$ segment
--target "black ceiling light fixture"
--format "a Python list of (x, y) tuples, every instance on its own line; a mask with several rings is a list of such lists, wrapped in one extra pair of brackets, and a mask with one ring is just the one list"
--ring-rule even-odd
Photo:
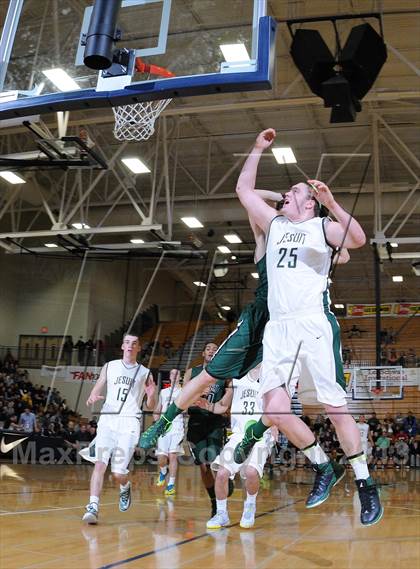
[[(330, 123), (355, 122), (356, 113), (362, 110), (361, 100), (371, 88), (387, 58), (387, 51), (383, 36), (383, 31), (380, 13), (368, 13), (368, 14), (329, 16), (299, 19), (287, 20), (287, 24), (292, 37), (291, 56), (296, 66), (302, 74), (311, 91), (323, 99), (325, 107), (332, 109)], [(334, 27), (336, 47), (334, 56), (331, 52), (318, 30), (300, 28), (294, 31), (294, 26), (312, 22), (321, 22), (330, 21)], [(376, 18), (379, 22), (380, 34), (367, 22), (353, 27), (344, 46), (342, 48), (337, 28), (337, 20), (359, 19)]]

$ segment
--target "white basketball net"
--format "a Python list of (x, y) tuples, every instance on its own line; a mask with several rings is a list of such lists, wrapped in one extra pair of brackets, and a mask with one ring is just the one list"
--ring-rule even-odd
[(162, 100), (150, 101), (123, 106), (113, 107), (115, 119), (114, 135), (117, 140), (140, 141), (149, 139), (153, 134), (155, 129), (154, 126), (156, 120), (161, 113), (171, 101), (173, 99), (164, 99)]

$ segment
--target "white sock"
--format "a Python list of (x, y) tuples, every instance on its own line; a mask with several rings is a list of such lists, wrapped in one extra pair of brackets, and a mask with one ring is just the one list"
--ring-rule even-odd
[(226, 512), (227, 510), (227, 499), (221, 500), (216, 499), (217, 508), (217, 512)]
[(100, 497), (91, 495), (89, 501), (90, 504), (95, 504), (95, 505), (98, 510), (99, 506), (99, 498)]
[(312, 446), (301, 449), (305, 456), (309, 459), (312, 464), (322, 464), (330, 461), (329, 459), (319, 444), (320, 443), (314, 443)]
[(247, 497), (245, 501), (245, 505), (246, 504), (256, 505), (256, 500), (258, 492), (252, 495), (247, 492)]
[(354, 470), (356, 480), (364, 479), (365, 481), (370, 476), (367, 464), (367, 461), (365, 453), (361, 453), (361, 454), (348, 458), (349, 462)]
[(167, 466), (163, 466), (165, 467), (160, 467), (160, 473), (164, 476), (166, 476), (167, 472)]
[(128, 490), (130, 487), (130, 481), (129, 481), (124, 485), (120, 485), (120, 491), (122, 492)]
[(174, 477), (169, 477), (169, 480), (168, 485), (174, 485), (175, 483), (176, 478)]

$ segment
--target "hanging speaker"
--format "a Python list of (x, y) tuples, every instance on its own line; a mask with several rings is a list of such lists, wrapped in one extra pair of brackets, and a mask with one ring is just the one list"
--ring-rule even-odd
[(362, 99), (371, 88), (387, 58), (387, 51), (386, 46), (382, 38), (370, 24), (366, 23), (355, 27), (351, 31), (344, 47), (338, 59), (345, 77), (351, 83), (352, 91), (356, 98)]
[(302, 74), (308, 85), (315, 94), (322, 97), (322, 83), (335, 75), (334, 70), (335, 60), (328, 47), (317, 30), (304, 29), (300, 29), (295, 32), (292, 43), (290, 52), (293, 60), (296, 66)]

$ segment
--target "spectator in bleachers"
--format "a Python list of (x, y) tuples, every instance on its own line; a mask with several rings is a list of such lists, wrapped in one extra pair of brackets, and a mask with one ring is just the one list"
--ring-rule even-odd
[(362, 332), (365, 332), (359, 328), (356, 324), (353, 324), (351, 328), (348, 332), (348, 338), (358, 337), (359, 339), (361, 336)]
[(23, 403), (29, 407), (32, 407), (33, 404), (30, 392), (26, 389), (20, 391), (21, 395), (21, 399)]
[(98, 420), (96, 416), (95, 416), (88, 422), (89, 426), (97, 428)]
[(413, 468), (420, 468), (420, 446), (419, 441), (417, 441), (414, 437), (410, 439), (409, 446), (409, 466)]
[(391, 344), (395, 344), (397, 338), (397, 334), (391, 326), (388, 331), (388, 343)]
[(417, 358), (415, 350), (412, 347), (408, 349), (406, 356), (406, 363), (407, 367), (416, 367), (417, 365)]
[(68, 336), (63, 346), (63, 353), (65, 362), (68, 366), (72, 365), (73, 344), (73, 342), (71, 336)]
[(20, 416), (19, 421), (19, 426), (24, 432), (29, 433), (35, 432), (37, 429), (37, 423), (35, 414), (31, 412), (30, 408), (26, 407), (24, 411)]
[(388, 362), (388, 353), (386, 348), (385, 347), (381, 347), (380, 357), (381, 359), (381, 366), (387, 366)]
[(84, 365), (88, 365), (89, 366), (93, 365), (94, 361), (93, 353), (94, 349), (94, 344), (92, 338), (88, 339), (85, 345), (85, 356), (86, 362), (85, 360)]
[(373, 412), (367, 422), (372, 432), (377, 430), (380, 424), (380, 422), (376, 415), (376, 412)]
[(399, 412), (400, 413), (397, 413), (394, 419), (394, 426), (395, 424), (394, 431), (397, 427), (401, 430), (403, 429), (404, 419), (403, 415)]
[(40, 432), (41, 436), (52, 437), (52, 436), (56, 436), (56, 428), (54, 424), (55, 423), (52, 423), (48, 424), (48, 422), (44, 422)]
[(403, 429), (406, 434), (410, 437), (416, 437), (417, 433), (417, 425), (416, 418), (413, 414), (412, 411), (408, 411), (408, 413), (407, 417), (405, 417), (403, 424)]
[(83, 423), (79, 424), (79, 429), (76, 433), (76, 444), (78, 448), (83, 448), (81, 447), (87, 446), (92, 439), (87, 427), (87, 424)]
[(96, 437), (97, 427), (91, 424), (89, 424), (88, 430), (90, 437), (90, 441), (91, 441)]
[(8, 430), (17, 431), (21, 430), (20, 429), (16, 415), (11, 415), (5, 422), (3, 426), (3, 429)]
[(13, 415), (15, 415), (14, 401), (12, 400), (7, 403), (6, 411), (5, 411), (8, 416), (9, 417)]
[(398, 357), (395, 349), (391, 349), (389, 354), (388, 357), (388, 364), (386, 365), (393, 366), (398, 365)]
[(14, 367), (16, 362), (16, 360), (11, 353), (10, 350), (8, 350), (4, 358), (3, 363), (4, 367), (10, 369), (10, 367)]
[(352, 352), (351, 348), (347, 346), (345, 346), (342, 348), (342, 352), (343, 364), (345, 365), (349, 365), (351, 364), (351, 360)]
[(167, 336), (166, 335), (162, 344), (162, 347), (164, 351), (164, 355), (168, 358), (172, 357), (173, 344), (169, 337)]
[(78, 341), (74, 346), (78, 351), (78, 364), (81, 365), (85, 365), (85, 343), (82, 338), (82, 336), (80, 336)]
[(405, 352), (401, 352), (399, 355), (397, 362), (397, 365), (404, 367), (406, 367), (406, 356)]
[(373, 466), (381, 466), (383, 469), (387, 463), (389, 450), (391, 444), (391, 440), (389, 436), (381, 431), (379, 431), (379, 435), (375, 443), (373, 450)]
[(394, 431), (395, 425), (394, 420), (390, 413), (387, 413), (384, 419), (384, 431), (387, 435), (392, 437), (394, 433)]
[(315, 433), (318, 434), (320, 434), (319, 433), (323, 427), (325, 420), (324, 416), (320, 414), (318, 414), (314, 422), (314, 426), (313, 428)]
[(400, 429), (400, 427), (396, 427), (393, 438), (392, 439), (392, 443), (395, 445), (398, 441), (402, 441), (406, 442), (409, 440), (409, 436), (408, 435), (404, 430)]
[(70, 455), (71, 458), (75, 458), (78, 447), (77, 440), (77, 434), (75, 430), (75, 425), (73, 421), (69, 421), (67, 429), (64, 430), (63, 435), (64, 440), (67, 446), (72, 448)]
[(0, 425), (4, 423), (8, 418), (8, 415), (7, 415), (5, 406), (3, 401), (1, 398), (0, 403)]

